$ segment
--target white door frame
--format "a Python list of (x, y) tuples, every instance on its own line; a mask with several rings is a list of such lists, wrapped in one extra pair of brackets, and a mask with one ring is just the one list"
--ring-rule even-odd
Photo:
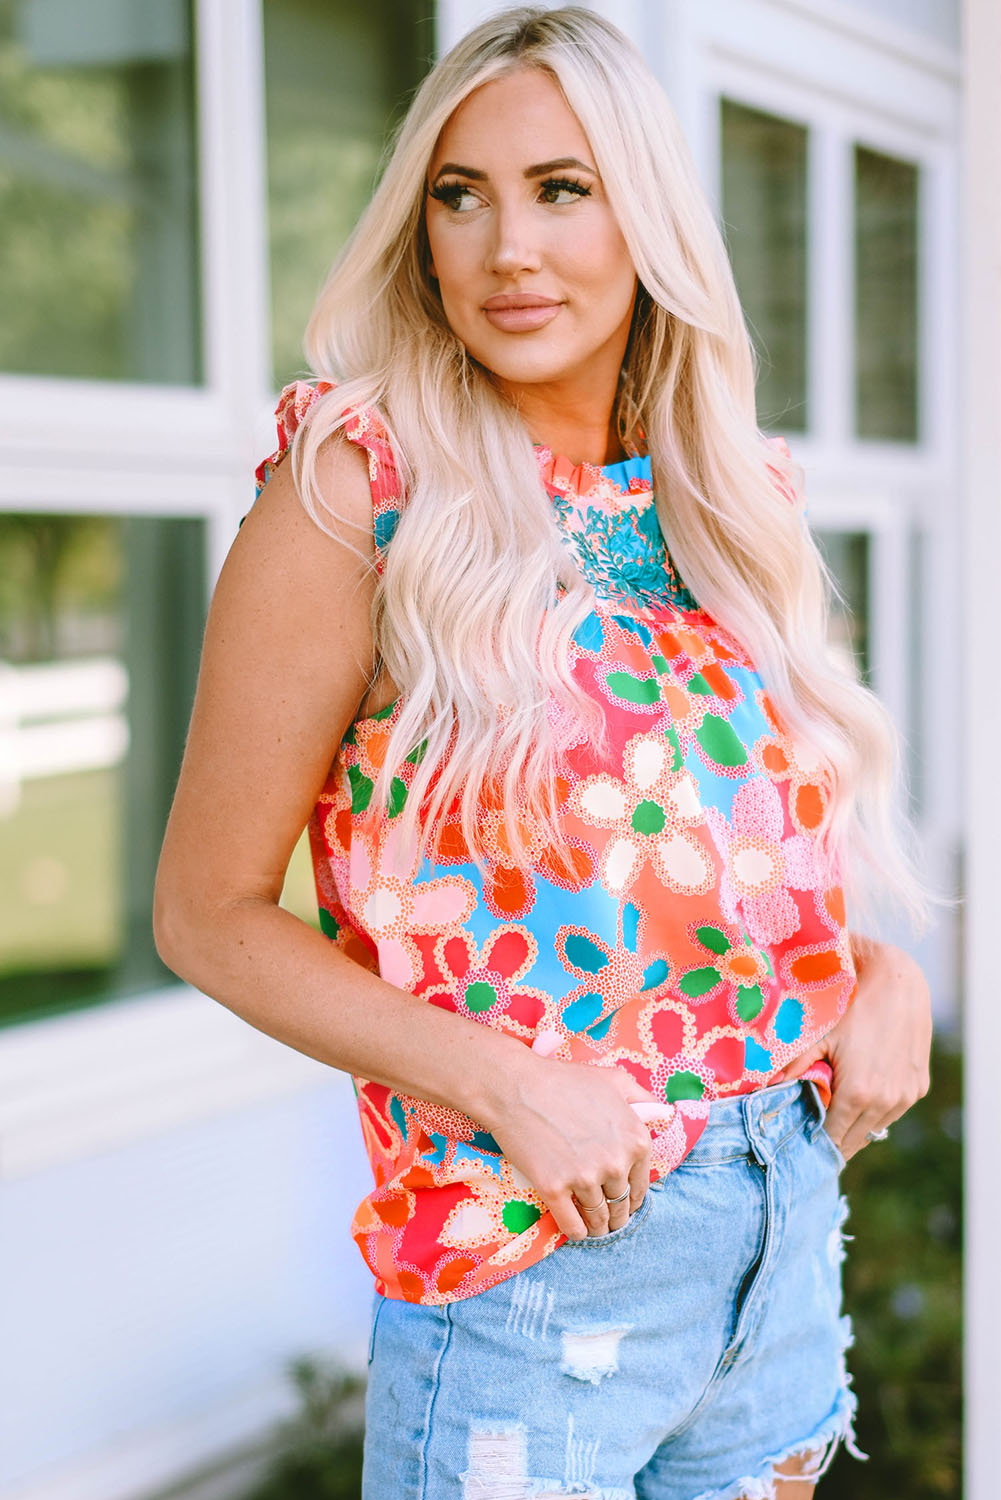
[(995, 0), (964, 0), (965, 99), (964, 106), (963, 283), (966, 291), (962, 325), (964, 348), (963, 471), (966, 710), (963, 726), (967, 879), (965, 966), (965, 1478), (965, 1500), (994, 1500), (998, 1490), (1001, 1381), (998, 1352), (1001, 1343), (1001, 1194), (998, 1190), (1001, 1134), (996, 1068), (1001, 1049), (1001, 1007), (998, 990), (996, 949), (1001, 892), (1001, 808), (998, 791), (997, 747), (1001, 740), (1001, 709), (997, 663), (1001, 601), (1001, 177), (1001, 10)]

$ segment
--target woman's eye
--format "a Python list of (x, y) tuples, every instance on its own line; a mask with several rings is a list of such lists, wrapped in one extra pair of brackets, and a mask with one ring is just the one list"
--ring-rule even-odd
[[(548, 179), (541, 184), (539, 191), (545, 202), (554, 206), (562, 206), (590, 194), (590, 188), (585, 184), (569, 179)], [(441, 183), (430, 190), (430, 195), (440, 202), (451, 211), (460, 213), (469, 211), (459, 207), (460, 200), (465, 197), (476, 198), (471, 190), (461, 184)], [(557, 198), (560, 194), (564, 195), (561, 199)]]
[(440, 184), (431, 190), (431, 195), (451, 210), (458, 211), (458, 200), (466, 196), (472, 196), (470, 190), (459, 184)]
[(564, 193), (571, 195), (563, 201), (572, 201), (577, 198), (585, 197), (590, 194), (590, 189), (584, 184), (574, 180), (566, 179), (548, 179), (543, 183), (542, 188), (543, 193)]

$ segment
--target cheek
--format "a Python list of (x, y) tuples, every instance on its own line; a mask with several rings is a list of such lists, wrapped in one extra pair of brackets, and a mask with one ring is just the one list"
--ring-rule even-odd
[(463, 236), (462, 241), (448, 236), (436, 238), (429, 235), (429, 248), (433, 267), (437, 278), (442, 299), (457, 303), (463, 300), (467, 290), (472, 284), (476, 264), (475, 249), (469, 236)]
[(605, 274), (609, 282), (618, 285), (630, 283), (635, 277), (635, 269), (626, 245), (616, 224), (613, 231), (604, 236), (602, 244)]
[(635, 277), (635, 271), (627, 248), (617, 225), (602, 223), (589, 225), (587, 234), (581, 234), (579, 228), (572, 229), (564, 238), (561, 247), (567, 274), (581, 284), (602, 290), (607, 294), (620, 287), (628, 287)]

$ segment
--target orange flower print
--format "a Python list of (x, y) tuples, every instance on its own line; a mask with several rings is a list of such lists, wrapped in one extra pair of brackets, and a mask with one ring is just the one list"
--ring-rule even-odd
[(766, 692), (759, 689), (755, 697), (764, 716), (773, 730), (773, 734), (759, 739), (752, 748), (753, 758), (763, 773), (774, 781), (789, 781), (788, 804), (790, 817), (798, 833), (815, 834), (820, 825), (832, 791), (830, 769), (814, 749), (803, 740), (785, 732)]
[[(518, 831), (527, 852), (528, 865), (520, 866), (515, 863), (498, 801), (485, 794), (480, 827), (487, 869), (482, 881), (482, 900), (492, 915), (507, 921), (523, 921), (534, 909), (537, 893), (535, 874), (539, 874), (564, 891), (576, 893), (592, 883), (596, 873), (595, 853), (591, 846), (577, 838), (567, 838), (569, 854), (561, 860), (537, 824), (523, 816), (517, 819)], [(440, 858), (442, 864), (457, 864), (471, 861), (471, 855), (455, 811), (442, 826)], [(565, 777), (557, 779), (557, 798), (562, 805), (569, 789)]]

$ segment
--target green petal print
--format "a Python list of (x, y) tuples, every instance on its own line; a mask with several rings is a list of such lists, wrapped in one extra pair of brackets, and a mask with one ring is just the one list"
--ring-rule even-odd
[(659, 702), (661, 697), (660, 687), (655, 679), (641, 679), (630, 673), (620, 671), (609, 673), (606, 680), (609, 688), (616, 696), (626, 701), (639, 704)]
[(696, 734), (698, 742), (709, 757), (718, 765), (736, 767), (746, 764), (748, 757), (743, 745), (729, 722), (714, 714), (706, 714)]

